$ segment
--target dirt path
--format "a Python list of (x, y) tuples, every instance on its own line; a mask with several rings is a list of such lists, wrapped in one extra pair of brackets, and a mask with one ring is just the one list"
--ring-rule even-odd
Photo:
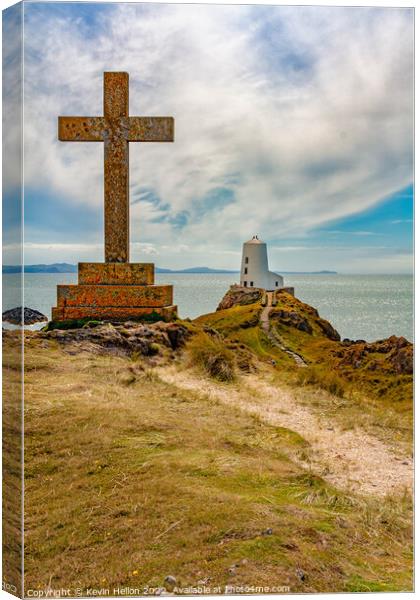
[(228, 386), (198, 377), (191, 371), (178, 372), (175, 367), (159, 369), (161, 379), (178, 387), (211, 397), (219, 401), (257, 415), (267, 423), (287, 428), (300, 434), (310, 445), (305, 451), (307, 456), (303, 457), (298, 454), (291, 454), (291, 458), (306, 468), (310, 468), (315, 472), (342, 490), (368, 495), (382, 496), (403, 491), (412, 487), (413, 462), (410, 457), (398, 457), (382, 442), (360, 429), (343, 430), (334, 422), (326, 417), (322, 418), (297, 402), (291, 389), (275, 387), (269, 383), (260, 375), (249, 375), (243, 378), (238, 386)]
[(307, 365), (303, 358), (298, 354), (286, 347), (280, 336), (270, 324), (269, 314), (272, 307), (273, 297), (273, 292), (266, 292), (267, 302), (260, 315), (260, 323), (263, 330), (272, 343), (286, 353), (291, 356), (299, 367), (306, 367)]

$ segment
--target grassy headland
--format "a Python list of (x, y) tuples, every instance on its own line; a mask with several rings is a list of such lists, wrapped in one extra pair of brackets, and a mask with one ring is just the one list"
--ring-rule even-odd
[[(281, 425), (281, 409), (274, 420), (255, 407), (266, 398), (250, 390), (251, 383), (284, 395), (321, 420), (327, 416), (340, 436), (347, 417), (349, 429), (357, 427), (387, 444), (398, 429), (401, 457), (409, 447), (410, 421), (409, 374), (388, 372), (391, 357), (380, 351), (361, 356), (367, 365), (352, 370), (362, 374), (358, 384), (351, 375), (352, 365), (336, 353), (353, 348), (329, 338), (318, 316), (286, 294), (270, 311), (270, 327), (276, 330), (280, 340), (277, 346), (261, 325), (264, 298), (245, 305), (238, 304), (199, 319), (170, 326), (100, 327), (26, 334), (25, 476), (26, 480), (25, 589), (94, 588), (113, 591), (115, 587), (145, 588), (162, 586), (166, 576), (172, 575), (180, 587), (206, 586), (212, 590), (229, 586), (288, 586), (292, 592), (412, 590), (411, 497), (409, 490), (367, 494), (350, 492), (305, 465), (306, 458), (317, 450), (316, 444), (291, 427)], [(340, 387), (325, 385), (320, 373), (329, 370), (339, 378)], [(385, 387), (391, 381), (393, 393), (378, 394), (380, 385), (370, 379), (374, 371)], [(5, 338), (5, 355), (12, 353), (17, 340), (12, 332)], [(282, 346), (300, 355), (309, 366), (300, 368)], [(312, 333), (295, 327), (300, 322), (291, 312), (307, 320)], [(183, 385), (182, 378), (169, 380), (168, 372), (188, 376), (191, 387)], [(367, 368), (374, 361), (385, 361), (384, 368)], [(397, 460), (388, 469), (400, 469)], [(245, 403), (236, 405), (235, 398), (242, 398)], [(396, 450), (394, 438), (389, 452)], [(252, 411), (245, 406), (252, 399)]]

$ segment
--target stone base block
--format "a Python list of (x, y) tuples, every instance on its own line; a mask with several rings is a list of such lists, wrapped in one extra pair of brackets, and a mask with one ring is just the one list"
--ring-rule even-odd
[(133, 286), (135, 285), (84, 285), (57, 285), (57, 303), (58, 307), (126, 307), (134, 308), (138, 307), (147, 308), (171, 306), (173, 303), (173, 286), (169, 285)]
[(54, 307), (52, 310), (52, 320), (58, 321), (88, 318), (95, 320), (127, 321), (131, 319), (141, 318), (147, 315), (156, 314), (161, 315), (163, 319), (170, 320), (177, 316), (177, 306), (154, 307), (129, 307), (85, 306), (74, 306), (70, 307), (64, 306)]
[(52, 319), (57, 321), (90, 318), (96, 320), (125, 320), (141, 318), (155, 312), (163, 318), (169, 320), (177, 316), (177, 307), (173, 305), (173, 285), (154, 285), (154, 264), (150, 263), (79, 263), (78, 276), (79, 285), (57, 285), (57, 306), (52, 309)]
[(86, 285), (86, 284), (95, 285), (150, 285), (154, 284), (154, 263), (78, 263), (78, 278), (79, 284)]

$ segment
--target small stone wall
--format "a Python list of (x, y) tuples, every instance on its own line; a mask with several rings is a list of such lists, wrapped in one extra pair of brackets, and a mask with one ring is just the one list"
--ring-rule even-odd
[(274, 290), (278, 293), (283, 293), (285, 292), (290, 294), (293, 296), (295, 296), (295, 288), (293, 287), (283, 287), (279, 289)]

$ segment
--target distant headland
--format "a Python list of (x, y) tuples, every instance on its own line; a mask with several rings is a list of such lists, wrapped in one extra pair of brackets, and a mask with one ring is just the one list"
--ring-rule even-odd
[[(54, 263), (50, 264), (42, 264), (24, 265), (24, 273), (77, 273), (77, 265), (66, 263)], [(155, 273), (174, 273), (197, 274), (231, 274), (239, 273), (239, 270), (218, 269), (203, 266), (181, 269), (173, 269), (156, 267)], [(303, 272), (297, 271), (283, 271), (279, 270), (280, 273), (288, 275), (337, 275), (336, 271), (325, 270), (317, 271), (307, 271)], [(2, 272), (6, 274), (16, 274), (22, 271), (21, 265), (3, 265)]]

